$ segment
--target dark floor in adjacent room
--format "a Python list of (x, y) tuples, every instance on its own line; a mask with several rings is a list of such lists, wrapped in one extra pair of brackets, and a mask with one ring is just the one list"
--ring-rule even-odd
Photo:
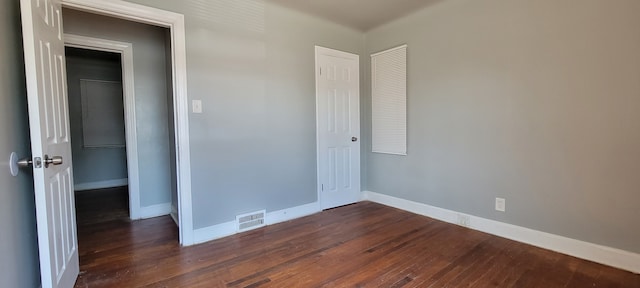
[(461, 287), (640, 287), (639, 275), (501, 238), (370, 202), (364, 202), (329, 210), (310, 216), (190, 247), (179, 247), (177, 226), (169, 216), (137, 221), (129, 221), (126, 189), (106, 189), (96, 193), (78, 192), (76, 196), (81, 273), (75, 287)]
[(129, 221), (128, 190), (127, 186), (120, 187), (94, 190), (76, 191), (75, 195), (77, 222), (79, 229), (90, 226), (94, 224), (119, 220), (125, 221)]

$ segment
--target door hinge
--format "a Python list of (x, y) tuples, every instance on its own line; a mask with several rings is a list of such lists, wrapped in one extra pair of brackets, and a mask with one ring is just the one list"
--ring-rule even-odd
[(320, 75), (322, 75), (322, 68), (320, 66)]
[(321, 184), (321, 191), (324, 191), (324, 186), (325, 185)]

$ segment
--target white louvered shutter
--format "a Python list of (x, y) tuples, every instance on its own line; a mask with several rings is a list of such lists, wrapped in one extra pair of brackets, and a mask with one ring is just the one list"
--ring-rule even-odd
[(372, 151), (374, 152), (401, 155), (407, 155), (406, 135), (407, 69), (407, 46), (404, 45), (371, 55), (372, 83)]

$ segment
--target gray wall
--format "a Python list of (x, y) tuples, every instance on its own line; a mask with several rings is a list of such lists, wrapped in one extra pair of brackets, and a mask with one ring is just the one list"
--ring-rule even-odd
[(170, 190), (171, 182), (169, 158), (169, 136), (167, 99), (165, 43), (165, 29), (157, 27), (67, 9), (63, 9), (64, 29), (66, 33), (132, 43), (133, 49), (137, 127), (141, 207), (171, 202), (171, 194)]
[(199, 228), (233, 220), (235, 215), (261, 209), (272, 211), (310, 203), (317, 200), (316, 186), (314, 44), (361, 54), (363, 41), (361, 33), (326, 21), (259, 1), (233, 1), (221, 0), (201, 1), (137, 0), (133, 2), (185, 14), (188, 85), (189, 99), (202, 99), (204, 113), (190, 115), (193, 211), (194, 227)]
[[(640, 217), (640, 80), (640, 1), (528, 1), (499, 1), (447, 0), (365, 34), (368, 54), (401, 44), (408, 43), (408, 157), (366, 153), (366, 189), (372, 191), (543, 231), (640, 253), (640, 230), (637, 222)], [(494, 197), (506, 197), (506, 213), (494, 211)], [(364, 131), (370, 131), (368, 115)]]
[[(80, 80), (85, 79), (121, 82), (121, 68), (120, 55), (110, 53), (76, 49), (67, 49), (66, 60), (69, 106), (69, 113), (72, 145), (74, 180), (75, 184), (124, 179), (128, 177), (127, 171), (126, 152), (125, 147), (100, 148), (96, 147), (85, 148), (83, 144), (83, 124)], [(123, 100), (122, 95), (115, 95), (112, 101), (119, 102), (121, 107)], [(123, 123), (108, 119), (101, 120), (105, 123)], [(124, 118), (124, 110), (121, 114), (108, 116)], [(123, 136), (125, 129), (124, 125), (115, 128), (122, 131)], [(104, 53), (113, 55), (117, 57), (104, 57)]]
[(27, 113), (23, 55), (18, 1), (8, 0), (1, 0), (0, 5), (0, 60), (0, 134), (0, 191), (0, 237), (0, 278), (3, 287), (38, 287), (40, 282), (35, 216), (35, 209), (33, 185), (30, 173), (22, 171), (18, 177), (12, 177), (9, 172), (8, 165), (9, 154), (13, 151), (17, 152), (20, 157), (26, 157), (30, 155), (29, 133)]
[[(370, 190), (587, 241), (639, 252), (638, 212), (639, 130), (640, 43), (639, 2), (586, 0), (578, 4), (553, 1), (494, 1), (448, 0), (366, 34), (368, 51), (364, 51), (361, 33), (258, 1), (168, 1), (136, 0), (135, 2), (186, 14), (189, 99), (203, 99), (205, 113), (190, 115), (191, 129), (194, 213), (197, 228), (231, 220), (237, 214), (262, 208), (275, 210), (315, 201), (315, 117), (313, 63), (313, 44), (364, 54), (404, 43), (409, 43), (409, 157), (364, 154), (363, 187)], [(3, 231), (0, 242), (0, 278), (7, 287), (35, 287), (39, 286), (32, 181), (24, 172), (17, 179), (7, 175), (6, 162), (0, 163), (0, 227)], [(0, 12), (0, 110), (0, 156), (16, 150), (22, 157), (29, 154), (22, 56), (17, 1), (3, 0)], [(507, 213), (493, 212), (493, 197), (507, 197)], [(101, 29), (81, 27), (75, 27), (80, 31), (98, 31), (106, 35), (122, 24)], [(365, 108), (363, 137), (367, 141), (369, 114)], [(157, 63), (142, 57), (140, 66), (147, 69)], [(363, 106), (370, 110), (370, 100), (363, 92)], [(148, 115), (150, 123), (167, 123)], [(153, 89), (138, 82), (137, 90)], [(65, 16), (66, 28), (75, 21)], [(149, 135), (147, 143), (160, 143)], [(167, 197), (150, 203), (169, 202)]]

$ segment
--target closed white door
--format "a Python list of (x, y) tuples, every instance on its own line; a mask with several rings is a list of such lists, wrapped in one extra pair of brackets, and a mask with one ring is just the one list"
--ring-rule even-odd
[(322, 210), (358, 202), (360, 197), (360, 136), (359, 93), (359, 56), (354, 54), (316, 46), (316, 86), (317, 116), (318, 183), (319, 199)]
[(79, 272), (79, 267), (71, 159), (71, 149), (69, 132), (68, 107), (61, 8), (60, 0), (21, 0), (21, 5), (28, 101), (36, 208), (36, 215), (42, 287), (73, 287)]

